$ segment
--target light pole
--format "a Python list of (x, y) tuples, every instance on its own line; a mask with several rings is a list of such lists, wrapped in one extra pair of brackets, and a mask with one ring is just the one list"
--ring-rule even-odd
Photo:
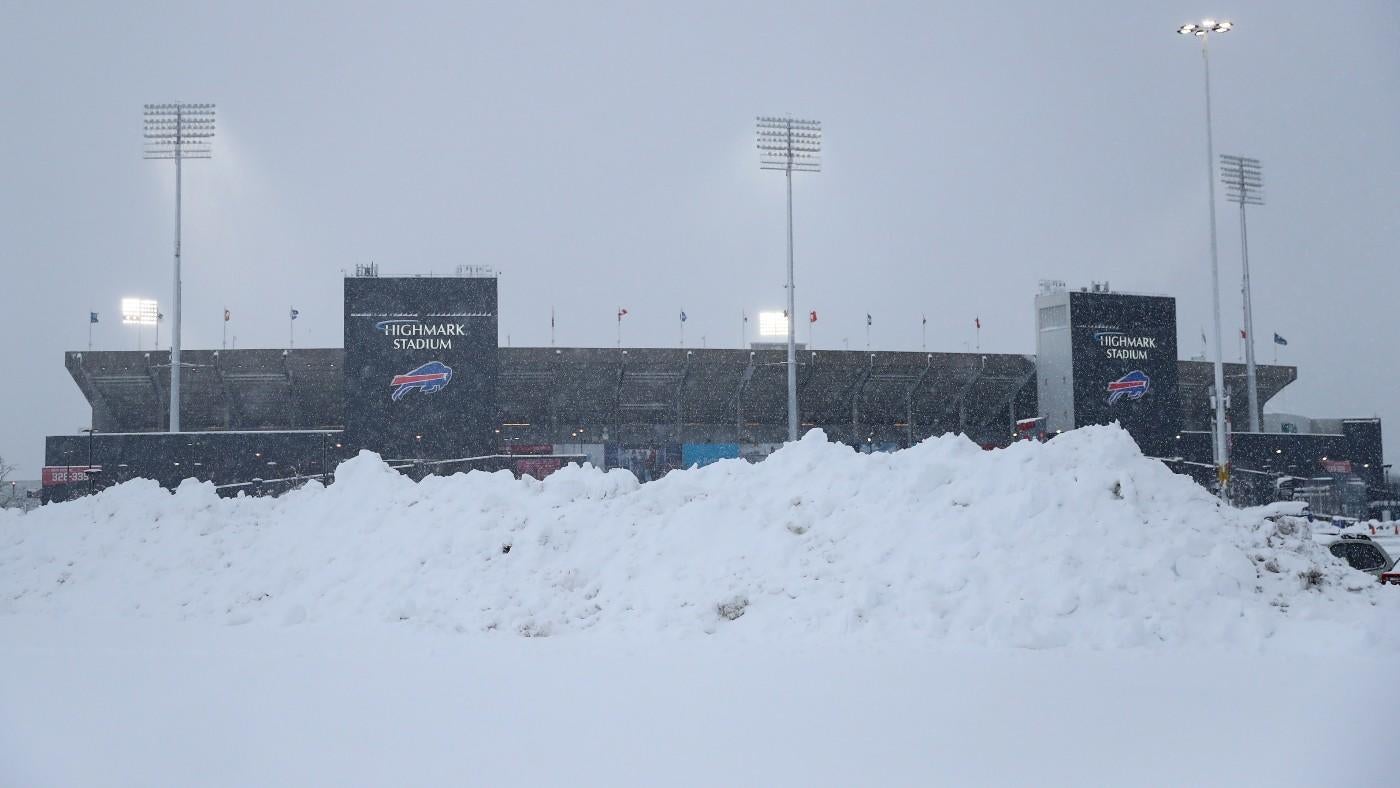
[(1233, 27), (1232, 22), (1207, 19), (1197, 23), (1190, 23), (1179, 27), (1178, 34), (1196, 36), (1201, 40), (1204, 72), (1207, 143), (1207, 180), (1209, 197), (1212, 289), (1216, 356), (1214, 362), (1215, 414), (1214, 454), (1220, 498), (1228, 500), (1228, 486), (1230, 471), (1226, 421), (1219, 277), (1215, 199), (1215, 185), (1208, 46), (1209, 34), (1229, 32)]
[(1261, 430), (1256, 371), (1254, 329), (1252, 319), (1252, 300), (1247, 237), (1246, 205), (1263, 206), (1261, 165), (1257, 159), (1231, 155), (1221, 155), (1221, 180), (1225, 184), (1227, 200), (1238, 203), (1240, 208), (1240, 219), (1242, 270), (1242, 288), (1245, 328), (1245, 341), (1250, 432), (1257, 432)]
[(821, 121), (759, 116), (757, 120), (756, 135), (761, 169), (786, 172), (787, 202), (787, 377), (788, 401), (788, 441), (796, 441), (798, 437), (799, 419), (796, 379), (793, 228), (792, 185), (792, 172), (820, 172)]
[(181, 294), (181, 219), (182, 160), (187, 159), (206, 159), (211, 157), (210, 142), (215, 132), (215, 110), (213, 104), (168, 103), (144, 105), (145, 159), (174, 159), (176, 176), (176, 192), (173, 291), (173, 317), (170, 370), (170, 393), (169, 432), (180, 432), (180, 372), (182, 299)]

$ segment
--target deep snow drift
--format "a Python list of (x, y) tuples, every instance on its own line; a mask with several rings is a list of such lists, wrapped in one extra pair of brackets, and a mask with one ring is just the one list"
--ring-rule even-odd
[(342, 465), (331, 487), (311, 486), (277, 499), (218, 499), (210, 486), (187, 481), (174, 495), (149, 482), (130, 482), (90, 498), (22, 513), (0, 512), (0, 613), (283, 625), (358, 621), (503, 637), (608, 633), (780, 640), (841, 638), (1040, 648), (1067, 646), (1098, 648), (1181, 646), (1306, 650), (1319, 653), (1400, 652), (1400, 593), (1344, 566), (1298, 528), (1266, 521), (1261, 512), (1223, 509), (1206, 491), (1142, 455), (1123, 430), (1100, 426), (988, 453), (961, 437), (941, 437), (894, 454), (859, 455), (815, 432), (756, 465), (733, 459), (640, 486), (628, 472), (568, 467), (541, 482), (479, 472), (412, 483), (367, 453)]

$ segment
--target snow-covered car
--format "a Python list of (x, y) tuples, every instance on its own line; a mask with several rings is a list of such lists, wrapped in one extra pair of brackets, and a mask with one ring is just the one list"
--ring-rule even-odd
[(1381, 546), (1363, 534), (1342, 534), (1339, 539), (1328, 546), (1329, 551), (1335, 556), (1344, 560), (1354, 569), (1375, 575), (1384, 583), (1392, 583), (1400, 585), (1400, 572), (1394, 571), (1396, 562)]

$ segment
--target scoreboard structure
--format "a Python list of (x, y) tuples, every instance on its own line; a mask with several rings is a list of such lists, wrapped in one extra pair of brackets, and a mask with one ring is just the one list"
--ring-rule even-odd
[(1115, 293), (1096, 286), (1093, 290), (1044, 292), (1037, 296), (1037, 395), (1046, 430), (1052, 433), (1092, 424), (1120, 423), (1135, 439), (1146, 454), (1169, 457), (1181, 428), (1182, 409), (1178, 381), (1178, 357), (1175, 301), (1172, 297)]
[(489, 454), (493, 452), (498, 366), (498, 298), (496, 277), (392, 277), (362, 276), (344, 279), (344, 379), (346, 439), (352, 448), (373, 450), (386, 459), (452, 459)]

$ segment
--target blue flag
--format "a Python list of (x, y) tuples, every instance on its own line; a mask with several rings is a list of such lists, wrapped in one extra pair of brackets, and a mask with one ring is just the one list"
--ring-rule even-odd
[(99, 322), (98, 316), (98, 312), (90, 312), (90, 323), (95, 324)]

